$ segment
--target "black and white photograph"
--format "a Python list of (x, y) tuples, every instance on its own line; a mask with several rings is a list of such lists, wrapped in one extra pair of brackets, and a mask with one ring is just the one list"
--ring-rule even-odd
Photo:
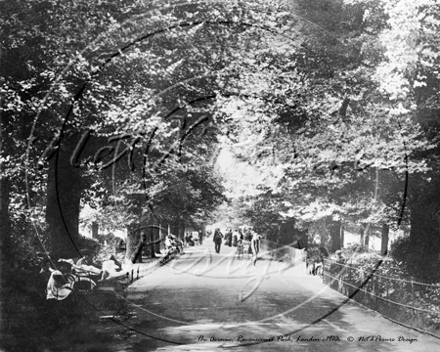
[(440, 350), (440, 0), (0, 0), (0, 352), (288, 352), (432, 352)]

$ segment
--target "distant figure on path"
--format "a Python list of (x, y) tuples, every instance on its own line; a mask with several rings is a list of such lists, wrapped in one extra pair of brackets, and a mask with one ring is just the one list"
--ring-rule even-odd
[(186, 241), (187, 246), (194, 246), (195, 244), (193, 240), (192, 234), (188, 233), (187, 232), (185, 239), (185, 243)]
[(250, 229), (246, 229), (248, 230), (245, 230), (244, 238), (246, 242), (248, 247), (247, 250), (248, 255), (249, 255), (253, 254), (252, 241), (252, 237), (253, 237)]
[(244, 240), (244, 236), (242, 230), (240, 229), (238, 229), (239, 236), (239, 240), (243, 240), (242, 241)]
[(252, 236), (250, 246), (251, 246), (253, 259), (253, 264), (255, 265), (259, 251), (260, 243), (260, 235), (252, 231)]
[(241, 259), (243, 258), (243, 254), (244, 250), (243, 242), (242, 240), (238, 240), (237, 245), (237, 259)]
[(237, 247), (237, 244), (240, 236), (238, 232), (237, 231), (236, 229), (233, 233), (232, 246)]
[(220, 253), (220, 250), (222, 242), (223, 234), (221, 233), (219, 228), (218, 227), (215, 231), (214, 235), (213, 240), (215, 244), (215, 251), (216, 253)]
[(225, 236), (225, 245), (228, 245), (230, 248), (232, 245), (232, 230), (230, 229), (228, 229)]

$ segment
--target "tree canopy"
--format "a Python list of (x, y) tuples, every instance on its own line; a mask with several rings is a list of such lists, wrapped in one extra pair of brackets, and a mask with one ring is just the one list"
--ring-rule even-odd
[[(343, 224), (409, 229), (414, 252), (427, 251), (433, 263), (438, 263), (438, 214), (440, 207), (435, 195), (439, 178), (437, 137), (438, 83), (438, 7), (435, 1), (333, 0), (195, 2), (127, 1), (121, 7), (108, 0), (95, 3), (77, 0), (66, 3), (58, 0), (26, 1), (1, 2), (2, 22), (1, 179), (2, 247), (14, 248), (18, 238), (37, 239), (47, 253), (77, 252), (81, 209), (88, 207), (94, 209), (84, 223), (100, 222), (104, 226), (141, 226), (143, 222), (173, 223), (176, 228), (187, 226), (202, 227), (219, 215), (217, 207), (226, 204), (240, 210), (239, 217), (261, 231), (273, 233), (279, 224), (294, 219), (297, 229), (318, 228), (324, 222), (332, 234), (330, 244), (334, 250), (341, 246), (339, 234)], [(237, 162), (250, 164), (243, 177), (219, 171), (215, 163), (220, 151), (228, 148)]]

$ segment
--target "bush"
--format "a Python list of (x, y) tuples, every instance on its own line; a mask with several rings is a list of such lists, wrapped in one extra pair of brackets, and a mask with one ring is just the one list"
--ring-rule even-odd
[[(398, 262), (392, 257), (383, 257), (374, 253), (354, 254), (348, 261), (348, 269), (343, 270), (338, 266), (333, 266), (336, 274), (340, 275), (341, 279), (351, 285), (360, 286), (364, 284), (363, 288), (368, 294), (361, 291), (354, 296), (355, 300), (393, 319), (436, 332), (440, 329), (440, 287), (422, 285), (411, 282), (410, 276), (402, 262)], [(405, 255), (413, 256), (412, 248), (407, 239), (400, 239), (393, 247), (395, 255), (401, 259), (406, 259)], [(420, 312), (402, 306), (390, 304), (388, 300), (398, 303), (430, 311), (432, 313)], [(349, 285), (345, 294), (354, 292)], [(375, 275), (370, 280), (366, 280), (374, 271)]]

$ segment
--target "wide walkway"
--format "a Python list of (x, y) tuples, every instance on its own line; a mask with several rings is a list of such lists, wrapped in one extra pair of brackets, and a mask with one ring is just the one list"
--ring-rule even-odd
[(294, 267), (281, 262), (259, 260), (254, 267), (249, 259), (237, 260), (234, 255), (235, 248), (222, 246), (221, 254), (215, 254), (212, 241), (208, 238), (202, 246), (187, 248), (186, 254), (162, 267), (132, 285), (127, 299), (131, 302), (138, 318), (128, 324), (139, 333), (131, 340), (129, 350), (138, 351), (219, 351), (227, 349), (233, 351), (411, 351), (439, 351), (440, 340), (397, 325), (385, 319), (378, 314), (350, 301), (345, 297), (323, 285), (320, 278), (306, 275), (302, 266)]

